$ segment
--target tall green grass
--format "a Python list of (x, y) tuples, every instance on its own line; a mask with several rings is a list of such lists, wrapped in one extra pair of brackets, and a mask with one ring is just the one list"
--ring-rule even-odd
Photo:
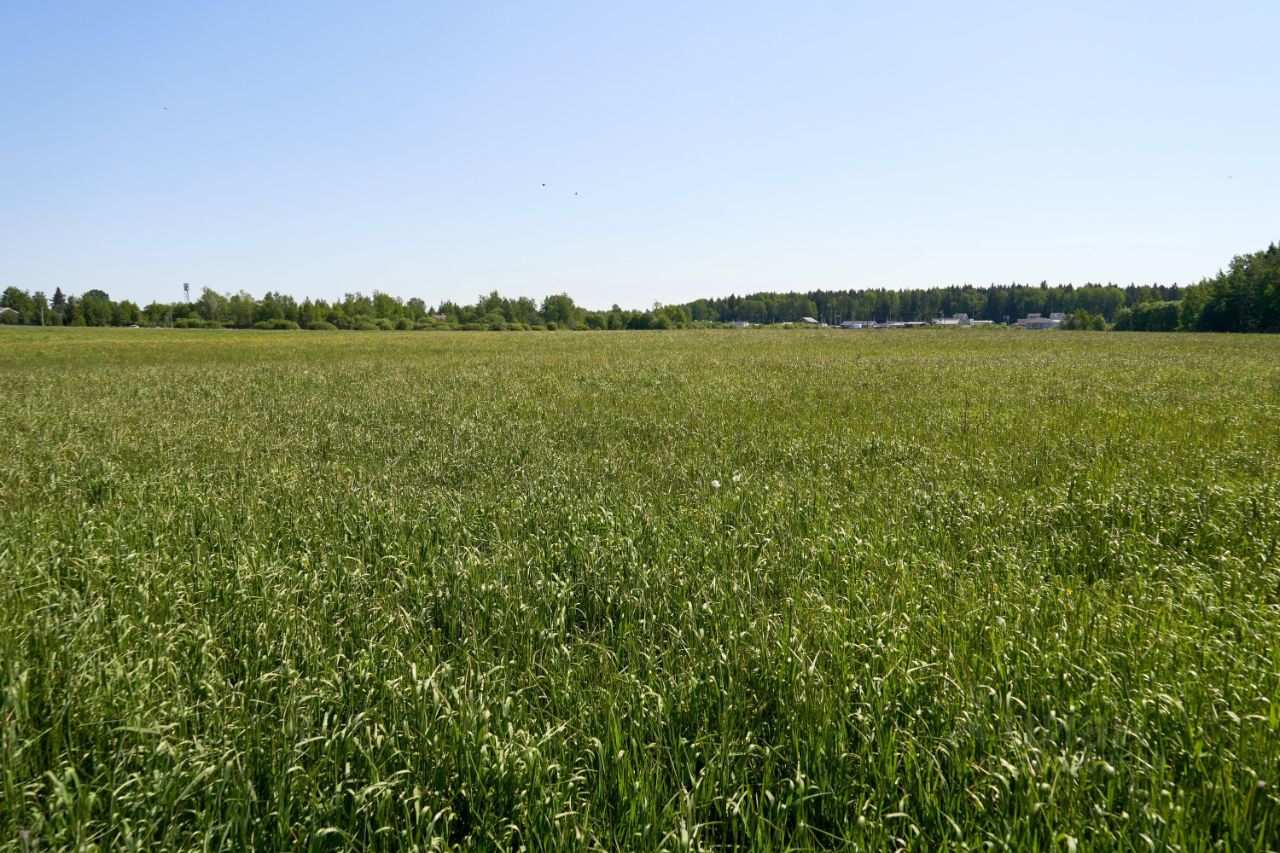
[(797, 849), (1276, 849), (1280, 844), (1280, 339), (1261, 337), (992, 333), (708, 332), (507, 336), (0, 330), (0, 849)]

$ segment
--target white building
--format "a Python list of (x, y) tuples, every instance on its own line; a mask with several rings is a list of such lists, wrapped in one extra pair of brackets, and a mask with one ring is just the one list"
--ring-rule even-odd
[(1031, 313), (1025, 318), (1016, 321), (1016, 325), (1023, 328), (1030, 329), (1050, 329), (1058, 327), (1066, 316), (1060, 312), (1055, 312), (1046, 317), (1039, 313)]

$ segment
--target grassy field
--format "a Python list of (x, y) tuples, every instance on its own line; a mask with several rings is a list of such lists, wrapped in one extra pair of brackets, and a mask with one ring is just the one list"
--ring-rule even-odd
[(357, 848), (776, 848), (1255, 849), (1280, 845), (1280, 338), (1047, 332), (287, 333), (0, 329), (0, 849)]

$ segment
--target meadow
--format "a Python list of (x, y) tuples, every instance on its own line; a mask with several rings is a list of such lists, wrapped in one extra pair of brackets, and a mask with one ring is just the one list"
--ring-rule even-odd
[(1280, 849), (1280, 337), (999, 330), (883, 332), (776, 330), (597, 333), (328, 333), (4, 328), (0, 342), (0, 849), (807, 849)]

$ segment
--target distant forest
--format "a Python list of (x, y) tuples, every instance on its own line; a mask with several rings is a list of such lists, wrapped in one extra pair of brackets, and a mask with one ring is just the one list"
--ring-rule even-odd
[(1226, 271), (1191, 286), (1035, 285), (951, 286), (912, 290), (849, 290), (746, 294), (636, 310), (588, 311), (562, 293), (541, 300), (503, 298), (496, 291), (467, 306), (447, 301), (432, 307), (419, 298), (403, 300), (381, 292), (349, 294), (341, 301), (310, 300), (269, 292), (258, 300), (246, 292), (224, 295), (207, 288), (193, 301), (154, 303), (141, 307), (127, 299), (116, 301), (99, 289), (69, 297), (58, 287), (51, 297), (9, 286), (0, 297), (0, 321), (7, 324), (89, 326), (141, 326), (213, 328), (403, 330), (662, 329), (720, 325), (730, 323), (787, 324), (808, 316), (833, 325), (846, 321), (922, 321), (963, 313), (974, 319), (1008, 324), (1033, 313), (1067, 315), (1061, 328), (1130, 331), (1175, 331), (1280, 332), (1280, 251), (1274, 243), (1265, 250), (1235, 257)]

